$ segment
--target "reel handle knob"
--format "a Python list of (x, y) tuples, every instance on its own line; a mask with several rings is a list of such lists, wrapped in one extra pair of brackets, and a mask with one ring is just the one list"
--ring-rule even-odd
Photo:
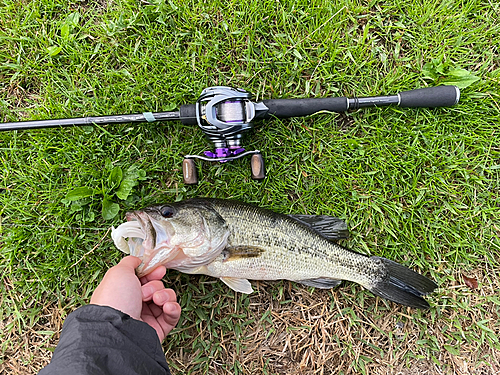
[(253, 154), (251, 158), (251, 178), (255, 180), (262, 180), (266, 177), (264, 160), (262, 156), (263, 155), (259, 153), (257, 154)]
[(183, 161), (182, 167), (183, 171), (183, 179), (185, 184), (188, 185), (194, 185), (198, 183), (198, 178), (196, 166), (195, 161), (192, 159), (185, 158)]

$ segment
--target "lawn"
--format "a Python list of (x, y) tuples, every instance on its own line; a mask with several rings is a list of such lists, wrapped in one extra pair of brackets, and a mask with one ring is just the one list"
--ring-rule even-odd
[[(436, 109), (370, 108), (342, 114), (323, 113), (304, 118), (263, 120), (245, 135), (245, 147), (263, 151), (268, 176), (261, 184), (250, 179), (249, 158), (223, 164), (200, 164), (200, 184), (193, 186), (183, 185), (182, 157), (212, 148), (199, 129), (176, 122), (57, 128), (0, 133), (0, 337), (1, 347), (0, 374), (34, 374), (49, 361), (66, 315), (86, 302), (107, 269), (123, 257), (111, 241), (109, 227), (121, 224), (127, 210), (194, 197), (234, 198), (285, 213), (327, 214), (345, 219), (352, 235), (342, 244), (358, 251), (395, 260), (434, 279), (441, 287), (428, 298), (432, 309), (420, 312), (379, 299), (356, 284), (346, 282), (334, 290), (317, 290), (286, 281), (252, 283), (256, 292), (249, 296), (236, 293), (214, 278), (169, 272), (163, 280), (177, 291), (183, 312), (179, 325), (163, 344), (173, 374), (443, 374), (495, 374), (500, 372), (500, 127), (500, 5), (495, 1), (275, 1), (219, 2), (123, 0), (110, 1), (4, 0), (0, 6), (0, 122), (165, 111), (194, 102), (205, 87), (219, 85), (245, 88), (254, 94), (254, 101), (272, 98), (354, 97), (384, 95), (448, 83), (462, 86), (460, 102), (456, 106)], [(126, 194), (118, 194), (116, 171), (121, 170), (130, 183)], [(79, 200), (68, 199), (77, 188), (91, 189), (92, 195)]]

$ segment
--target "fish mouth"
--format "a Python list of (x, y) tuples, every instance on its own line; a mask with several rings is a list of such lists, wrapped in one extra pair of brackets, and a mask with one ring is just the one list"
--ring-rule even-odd
[(158, 246), (167, 247), (171, 239), (175, 233), (173, 226), (167, 222), (160, 223), (145, 212), (139, 211), (135, 211), (126, 213), (126, 222), (119, 225), (116, 229), (112, 228), (111, 236), (117, 248), (123, 252), (141, 258), (151, 254)]

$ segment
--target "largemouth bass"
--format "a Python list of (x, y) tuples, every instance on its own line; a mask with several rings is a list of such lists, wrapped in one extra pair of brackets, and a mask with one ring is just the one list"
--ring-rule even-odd
[(338, 286), (343, 279), (360, 284), (374, 294), (403, 305), (421, 309), (429, 308), (429, 304), (422, 297), (438, 287), (434, 282), (402, 265), (381, 257), (363, 255), (340, 246), (333, 240), (344, 237), (347, 231), (344, 222), (332, 217), (308, 215), (285, 215), (251, 205), (234, 201), (214, 199), (193, 199), (184, 201), (155, 206), (128, 213), (127, 222), (112, 231), (112, 237), (117, 247), (122, 251), (141, 258), (142, 262), (137, 271), (138, 276), (145, 275), (161, 264), (188, 274), (203, 274), (219, 278), (231, 288), (238, 292), (253, 293), (249, 280), (271, 280), (286, 279), (309, 286), (326, 289)]

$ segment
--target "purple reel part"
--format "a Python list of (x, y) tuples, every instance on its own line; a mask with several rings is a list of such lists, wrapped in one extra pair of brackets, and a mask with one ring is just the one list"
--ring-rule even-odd
[[(207, 151), (204, 152), (204, 155), (210, 158), (218, 158), (216, 159), (223, 158), (228, 158), (233, 157), (245, 151), (245, 149), (241, 147), (235, 146), (237, 147), (223, 148), (217, 148), (216, 147), (215, 152)], [(229, 160), (217, 160), (222, 163), (227, 161)]]
[(212, 162), (216, 161), (217, 162), (223, 163), (251, 155), (251, 178), (254, 180), (263, 180), (266, 176), (264, 161), (261, 153), (259, 150), (247, 151), (243, 148), (238, 146), (233, 146), (228, 148), (224, 147), (215, 148), (215, 152), (207, 151), (204, 152), (205, 156), (197, 155), (186, 155), (183, 164), (183, 171), (184, 183), (188, 185), (193, 185), (198, 183), (198, 176), (195, 163), (195, 159)]

